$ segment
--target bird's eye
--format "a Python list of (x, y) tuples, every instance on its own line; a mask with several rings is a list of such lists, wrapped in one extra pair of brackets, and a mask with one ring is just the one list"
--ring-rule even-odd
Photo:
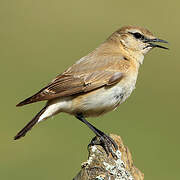
[(144, 39), (144, 36), (141, 34), (137, 32), (132, 34), (134, 35), (133, 36), (137, 39)]

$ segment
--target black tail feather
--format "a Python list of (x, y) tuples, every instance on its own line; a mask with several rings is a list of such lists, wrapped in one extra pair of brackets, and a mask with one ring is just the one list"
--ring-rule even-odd
[(28, 131), (31, 130), (32, 127), (38, 122), (39, 118), (45, 111), (47, 107), (46, 105), (31, 121), (20, 131), (19, 131), (15, 137), (14, 136), (14, 140), (20, 139), (20, 138), (25, 136)]

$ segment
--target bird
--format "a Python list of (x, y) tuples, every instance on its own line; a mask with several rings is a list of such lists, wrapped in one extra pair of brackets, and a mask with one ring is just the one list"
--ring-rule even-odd
[[(108, 155), (113, 154), (114, 150), (113, 149), (117, 150), (117, 145), (111, 137), (88, 122), (86, 118), (91, 117), (97, 117), (115, 109), (127, 99), (135, 88), (137, 78), (139, 69), (143, 62), (146, 53), (155, 48), (169, 49), (156, 43), (169, 43), (166, 41), (155, 37), (148, 29), (137, 26), (124, 26), (113, 33), (101, 44), (94, 50), (87, 55), (81, 58), (66, 70), (55, 77), (49, 84), (33, 95), (17, 104), (17, 107), (41, 101), (47, 101), (45, 105), (25, 127), (17, 133), (13, 140), (16, 140), (22, 138), (35, 125), (59, 113), (64, 112), (72, 115), (85, 124), (92, 130), (99, 139), (100, 144), (104, 149)], [(94, 138), (90, 144), (94, 146), (97, 142)]]

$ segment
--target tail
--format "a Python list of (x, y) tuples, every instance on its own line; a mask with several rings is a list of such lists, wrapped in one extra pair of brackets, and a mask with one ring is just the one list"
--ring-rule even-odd
[(14, 140), (20, 139), (20, 138), (25, 136), (28, 131), (31, 130), (31, 129), (38, 121), (40, 117), (45, 111), (47, 107), (46, 105), (31, 121), (20, 131), (19, 131), (15, 137), (14, 136)]

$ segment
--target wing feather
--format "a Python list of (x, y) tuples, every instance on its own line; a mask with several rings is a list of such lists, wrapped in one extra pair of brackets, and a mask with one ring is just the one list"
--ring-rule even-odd
[(126, 61), (120, 56), (113, 57), (111, 56), (104, 56), (97, 58), (91, 58), (90, 56), (88, 61), (88, 57), (84, 58), (83, 60), (75, 64), (63, 73), (59, 75), (49, 84), (44, 88), (34, 95), (19, 103), (17, 106), (20, 106), (31, 103), (44, 100), (49, 100), (57, 97), (61, 97), (74, 95), (91, 91), (106, 85), (112, 85), (120, 81), (122, 79), (125, 69), (126, 71), (129, 67), (128, 61)]

